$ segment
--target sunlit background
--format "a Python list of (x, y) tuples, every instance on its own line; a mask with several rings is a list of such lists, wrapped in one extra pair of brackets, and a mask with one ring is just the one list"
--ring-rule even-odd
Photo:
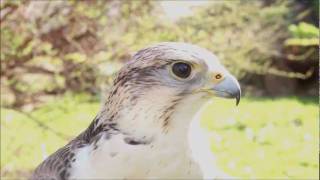
[(301, 1), (297, 0), (223, 1), (120, 1), (116, 0), (104, 1), (21, 1), (1, 0), (0, 12), (1, 36), (1, 178), (10, 178), (27, 177), (42, 160), (70, 140), (87, 127), (99, 109), (100, 101), (106, 94), (115, 74), (134, 52), (153, 43), (164, 41), (175, 41), (188, 42), (207, 48), (216, 54), (222, 62), (241, 82), (243, 97), (239, 106), (235, 107), (233, 101), (214, 99), (203, 114), (203, 126), (211, 132), (212, 150), (218, 160), (219, 166), (227, 173), (235, 177), (250, 178), (274, 178), (319, 179), (319, 109), (318, 105), (319, 47), (319, 5), (318, 0)]

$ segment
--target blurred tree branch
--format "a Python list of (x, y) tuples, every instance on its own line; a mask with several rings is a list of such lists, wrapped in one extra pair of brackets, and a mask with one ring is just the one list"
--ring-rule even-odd
[(16, 111), (22, 114), (27, 117), (32, 121), (39, 127), (46, 131), (50, 132), (54, 134), (58, 137), (62, 139), (67, 140), (71, 138), (71, 137), (52, 128), (47, 125), (40, 120), (29, 113), (23, 111), (17, 108), (7, 107), (4, 108), (10, 109), (14, 111)]
[(14, 13), (14, 11), (18, 9), (18, 5), (9, 3), (5, 3), (1, 1), (0, 16), (0, 26), (4, 20), (5, 21), (8, 16)]

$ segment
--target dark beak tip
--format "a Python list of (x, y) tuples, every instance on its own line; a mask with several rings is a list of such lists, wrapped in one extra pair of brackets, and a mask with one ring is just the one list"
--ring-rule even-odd
[(236, 96), (236, 105), (237, 107), (240, 102), (241, 96), (241, 92), (239, 92)]
[(240, 102), (240, 97), (237, 97), (236, 100), (236, 105), (237, 107)]

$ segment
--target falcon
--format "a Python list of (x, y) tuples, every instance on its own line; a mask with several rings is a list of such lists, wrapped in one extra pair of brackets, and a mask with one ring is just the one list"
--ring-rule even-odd
[(172, 42), (162, 42), (138, 51), (124, 67), (117, 74), (110, 91), (101, 109), (87, 129), (63, 147), (58, 150), (42, 162), (34, 171), (31, 179), (54, 179), (58, 180), (67, 179), (148, 179), (156, 178), (211, 179), (227, 177), (220, 171), (216, 164), (215, 159), (210, 149), (206, 133), (200, 126), (200, 115), (203, 108), (214, 96), (228, 98), (235, 98), (237, 106), (239, 104), (241, 92), (238, 81), (220, 63), (217, 57), (207, 50), (198, 46), (186, 43)]

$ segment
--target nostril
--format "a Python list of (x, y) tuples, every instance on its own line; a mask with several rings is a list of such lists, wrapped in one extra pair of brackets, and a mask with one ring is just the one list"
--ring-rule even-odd
[(213, 73), (211, 76), (211, 81), (215, 84), (219, 83), (220, 82), (225, 78), (223, 74), (219, 72), (215, 72), (217, 73)]
[(221, 80), (222, 76), (221, 74), (217, 74), (216, 73), (215, 78), (219, 80), (220, 78)]

